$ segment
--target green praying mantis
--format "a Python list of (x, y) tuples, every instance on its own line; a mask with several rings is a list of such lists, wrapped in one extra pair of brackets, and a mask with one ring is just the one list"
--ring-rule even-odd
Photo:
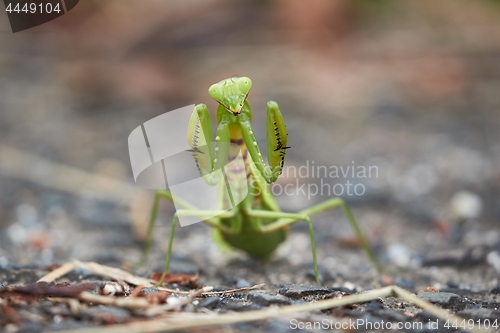
[[(287, 145), (288, 136), (283, 118), (277, 103), (273, 101), (267, 102), (267, 153), (269, 166), (265, 165), (251, 125), (252, 117), (252, 110), (247, 98), (253, 83), (248, 77), (232, 77), (214, 84), (208, 89), (209, 94), (218, 104), (216, 115), (218, 125), (216, 130), (215, 149), (209, 141), (213, 139), (212, 125), (209, 110), (205, 104), (196, 104), (187, 129), (187, 139), (201, 175), (210, 186), (220, 183), (220, 177), (213, 172), (222, 168), (237, 155), (241, 154), (245, 167), (232, 171), (232, 177), (248, 182), (248, 191), (238, 204), (230, 209), (224, 209), (229, 201), (234, 202), (232, 195), (221, 192), (217, 199), (219, 209), (213, 211), (201, 210), (186, 204), (174, 214), (169, 238), (168, 249), (164, 270), (158, 285), (162, 284), (169, 269), (170, 260), (175, 232), (179, 216), (191, 216), (201, 218), (206, 224), (214, 229), (216, 239), (233, 248), (239, 249), (258, 259), (267, 259), (286, 238), (289, 227), (299, 221), (307, 222), (310, 238), (315, 279), (320, 285), (314, 232), (311, 216), (338, 207), (342, 208), (362, 247), (379, 270), (381, 266), (362, 233), (348, 206), (341, 198), (333, 198), (297, 213), (289, 213), (281, 211), (268, 185), (276, 181), (283, 169)], [(152, 245), (153, 231), (158, 212), (159, 202), (162, 198), (173, 201), (173, 195), (167, 190), (158, 190), (154, 199), (142, 261), (146, 259)]]

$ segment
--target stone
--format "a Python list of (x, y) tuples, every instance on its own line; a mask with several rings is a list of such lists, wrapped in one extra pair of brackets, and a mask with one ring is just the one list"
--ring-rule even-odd
[(279, 291), (279, 295), (280, 294), (293, 299), (297, 299), (302, 298), (306, 296), (317, 295), (323, 295), (328, 294), (332, 291), (325, 287), (315, 285), (301, 284), (287, 284), (282, 287)]
[(268, 306), (272, 304), (285, 305), (291, 304), (290, 300), (280, 295), (275, 296), (263, 293), (259, 293), (256, 292), (248, 294), (247, 298), (254, 303), (263, 306)]
[(212, 309), (216, 307), (219, 303), (220, 299), (218, 296), (212, 296), (203, 300), (199, 305), (199, 307), (203, 307), (208, 309)]
[(453, 293), (443, 292), (423, 292), (417, 296), (431, 303), (436, 304), (442, 307), (447, 309), (451, 309), (457, 311), (461, 310), (465, 308), (465, 303), (462, 299), (462, 297), (458, 295)]
[(243, 288), (247, 288), (252, 286), (252, 284), (248, 281), (244, 279), (239, 279), (236, 284), (236, 288), (238, 289)]

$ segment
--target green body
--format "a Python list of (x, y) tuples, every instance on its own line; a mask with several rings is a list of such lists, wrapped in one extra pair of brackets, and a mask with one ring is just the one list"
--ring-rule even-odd
[[(260, 232), (253, 226), (258, 225), (268, 225), (273, 223), (277, 219), (262, 218), (250, 216), (246, 208), (268, 211), (273, 211), (280, 212), (273, 196), (266, 191), (268, 186), (258, 170), (252, 169), (248, 156), (248, 150), (242, 138), (236, 129), (231, 137), (231, 141), (234, 145), (240, 143), (239, 148), (241, 155), (245, 161), (245, 175), (249, 192), (244, 201), (237, 205), (237, 212), (232, 217), (220, 219), (221, 224), (229, 228), (234, 225), (241, 226), (241, 232), (236, 234), (230, 233), (225, 233), (215, 228), (217, 235), (216, 240), (222, 239), (228, 244), (233, 247), (244, 251), (254, 258), (261, 259), (266, 259), (271, 255), (281, 242), (286, 239), (288, 228), (286, 227), (267, 233)], [(260, 186), (257, 191), (253, 191), (255, 186)], [(220, 196), (224, 197), (226, 193), (221, 191)], [(230, 154), (229, 159), (235, 158)]]
[[(365, 239), (345, 202), (339, 198), (333, 198), (310, 208), (297, 213), (287, 213), (280, 210), (268, 186), (278, 178), (283, 169), (288, 139), (285, 124), (277, 103), (273, 101), (267, 103), (267, 152), (269, 168), (265, 164), (251, 126), (252, 110), (246, 99), (253, 83), (246, 77), (233, 77), (212, 85), (209, 89), (209, 95), (219, 103), (216, 116), (218, 124), (214, 141), (210, 115), (206, 105), (200, 104), (196, 106), (191, 117), (187, 131), (187, 139), (200, 173), (209, 185), (220, 186), (217, 209), (212, 211), (200, 210), (176, 198), (176, 203), (180, 203), (184, 208), (175, 213), (170, 236), (167, 258), (164, 273), (159, 284), (161, 284), (168, 270), (177, 219), (183, 215), (203, 218), (204, 222), (215, 229), (216, 238), (233, 247), (244, 251), (254, 258), (267, 259), (286, 238), (289, 226), (301, 220), (308, 224), (311, 241), (313, 262), (316, 279), (319, 285), (314, 232), (310, 216), (337, 207), (342, 208), (362, 245), (372, 262), (381, 267)], [(157, 215), (159, 198), (173, 200), (171, 192), (161, 190), (157, 192), (150, 220), (148, 235), (143, 260), (151, 247), (154, 225)], [(244, 161), (244, 168), (236, 166), (230, 168), (227, 162), (241, 157)], [(233, 191), (224, 191), (230, 181)], [(248, 187), (248, 194), (240, 190)], [(221, 173), (215, 170), (226, 170)], [(215, 149), (211, 148), (215, 141)]]
[[(235, 235), (229, 234), (225, 234), (219, 231), (215, 231), (220, 233), (225, 242), (226, 242), (233, 247), (244, 251), (256, 259), (267, 259), (286, 238), (288, 229), (285, 228), (265, 234), (257, 232), (251, 226), (250, 219), (257, 219), (256, 223), (262, 223), (265, 225), (273, 222), (273, 219), (262, 219), (251, 217), (242, 212), (239, 216), (221, 220), (222, 224), (229, 226), (233, 223), (242, 223), (242, 228), (240, 233)], [(236, 219), (240, 221), (235, 221)]]

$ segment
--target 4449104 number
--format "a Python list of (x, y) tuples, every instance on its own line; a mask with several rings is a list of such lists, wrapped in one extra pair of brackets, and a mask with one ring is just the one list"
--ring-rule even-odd
[(465, 320), (465, 319), (460, 322), (457, 320), (453, 321), (447, 320), (443, 327), (450, 329), (450, 328), (457, 329), (471, 330), (476, 329), (495, 329), (495, 330), (499, 328), (498, 319), (493, 320), (485, 319), (476, 319), (478, 320), (471, 319)]
[(13, 7), (13, 3), (9, 3), (6, 8), (6, 12), (11, 13), (13, 12), (18, 13), (30, 13), (34, 14), (37, 13), (41, 14), (44, 13), (49, 14), (53, 12), (60, 13), (61, 11), (59, 2), (54, 5), (48, 1), (46, 4), (26, 3), (22, 6), (18, 3)]

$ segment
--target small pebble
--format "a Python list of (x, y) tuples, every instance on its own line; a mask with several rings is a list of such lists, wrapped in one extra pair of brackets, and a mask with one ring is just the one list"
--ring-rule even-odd
[(466, 191), (460, 191), (454, 195), (450, 202), (450, 210), (454, 217), (461, 219), (470, 219), (479, 217), (481, 213), (482, 209), (482, 201), (480, 197), (474, 193)]
[(185, 305), (183, 309), (184, 312), (194, 312), (195, 308), (195, 305), (191, 303), (190, 303), (186, 305)]
[(353, 294), (357, 291), (356, 290), (350, 289), (347, 288), (342, 286), (343, 287), (332, 287), (328, 289), (331, 291), (333, 291), (332, 295), (333, 295), (332, 297), (339, 294), (339, 293), (344, 294), (351, 295), (349, 294)]
[(327, 294), (331, 292), (328, 288), (315, 285), (301, 284), (297, 285), (293, 284), (283, 286), (279, 291), (279, 295), (280, 294), (293, 299), (298, 299), (306, 296), (315, 295), (323, 295)]
[(17, 221), (23, 225), (24, 226), (31, 227), (37, 224), (38, 220), (38, 214), (37, 210), (33, 205), (23, 203), (16, 207), (16, 215)]
[(394, 279), (391, 277), (387, 275), (382, 275), (380, 278), (380, 282), (382, 286), (388, 286), (394, 284)]
[(13, 244), (23, 244), (26, 242), (27, 236), (27, 231), (25, 227), (18, 223), (13, 224), (7, 228), (6, 233)]
[(235, 300), (231, 300), (225, 304), (225, 306), (228, 310), (239, 311), (247, 311), (258, 310), (262, 308), (260, 305), (244, 302), (246, 301)]
[(500, 286), (493, 288), (491, 291), (492, 294), (499, 295), (500, 293)]
[(52, 331), (70, 330), (86, 328), (96, 325), (90, 322), (82, 320), (74, 320), (76, 319), (66, 317), (64, 320), (58, 323), (53, 323), (49, 326), (49, 330)]
[(353, 283), (348, 281), (344, 283), (343, 287), (354, 292), (357, 290), (356, 285)]
[(394, 243), (389, 246), (387, 250), (387, 255), (390, 261), (394, 264), (401, 267), (406, 267), (410, 265), (411, 259), (411, 254), (410, 250), (406, 245), (399, 243)]
[(436, 304), (446, 309), (461, 310), (465, 308), (465, 303), (459, 295), (453, 293), (443, 292), (425, 292), (418, 294), (418, 298), (419, 297), (431, 303)]
[(472, 310), (481, 308), (481, 305), (479, 304), (468, 303), (466, 308), (467, 310), (472, 309)]
[(236, 284), (236, 288), (238, 289), (243, 288), (247, 288), (252, 286), (252, 284), (248, 281), (244, 279), (239, 279)]
[(118, 307), (98, 305), (94, 307), (89, 308), (84, 311), (84, 314), (89, 315), (93, 318), (106, 318), (106, 320), (112, 319), (116, 323), (123, 322), (130, 318), (130, 313), (126, 310)]
[(33, 322), (27, 322), (20, 324), (19, 331), (18, 329), (17, 333), (40, 333), (44, 331), (43, 325), (41, 323)]
[(180, 302), (179, 297), (177, 297), (171, 296), (166, 299), (166, 303), (169, 305), (176, 307), (180, 309)]
[(203, 307), (209, 309), (213, 309), (218, 305), (220, 300), (218, 296), (213, 296), (209, 297), (200, 302), (199, 307)]
[(4, 326), (4, 329), (5, 333), (17, 333), (19, 331), (19, 327), (17, 325), (13, 324), (8, 324)]
[(85, 279), (85, 280), (93, 278), (94, 278), (98, 277), (88, 270), (77, 267), (66, 275), (66, 278), (73, 281), (81, 281)]
[(124, 284), (122, 284), (115, 282), (111, 281), (107, 283), (102, 287), (102, 294), (111, 296), (120, 295), (128, 295), (130, 291), (129, 286)]
[(463, 250), (456, 251), (450, 251), (434, 253), (430, 254), (423, 260), (422, 265), (425, 266), (458, 266), (465, 254)]
[(475, 246), (468, 249), (458, 263), (459, 267), (470, 267), (479, 265), (487, 262), (487, 257), (490, 249), (486, 246)]
[(457, 314), (464, 318), (469, 319), (489, 319), (493, 320), (497, 319), (494, 314), (493, 310), (484, 308), (479, 308), (475, 309), (469, 309), (461, 311)]
[(365, 309), (369, 312), (373, 314), (375, 314), (384, 308), (383, 304), (379, 301), (378, 300), (374, 300), (369, 302)]
[(160, 290), (154, 287), (146, 287), (142, 289), (141, 293), (145, 295), (148, 295), (157, 294), (161, 292)]
[(407, 319), (405, 315), (398, 311), (391, 309), (387, 309), (383, 308), (379, 310), (372, 313), (377, 317), (381, 318), (386, 319), (389, 321), (396, 322), (405, 322)]
[[(311, 279), (315, 281), (316, 279), (316, 277), (313, 269), (311, 269), (306, 271), (306, 277)], [(324, 283), (324, 279), (321, 273), (319, 271), (318, 274), (318, 278), (321, 283)]]
[(411, 280), (405, 279), (401, 278), (403, 279), (398, 279), (395, 281), (395, 285), (407, 290), (412, 291), (415, 289), (415, 283)]
[(500, 254), (496, 251), (491, 251), (486, 257), (486, 259), (487, 263), (494, 267), (497, 272), (500, 273)]
[(254, 303), (263, 306), (267, 306), (273, 304), (283, 305), (287, 305), (290, 304), (290, 300), (280, 295), (274, 296), (268, 294), (255, 292), (253, 293), (249, 293), (248, 295), (248, 299)]

